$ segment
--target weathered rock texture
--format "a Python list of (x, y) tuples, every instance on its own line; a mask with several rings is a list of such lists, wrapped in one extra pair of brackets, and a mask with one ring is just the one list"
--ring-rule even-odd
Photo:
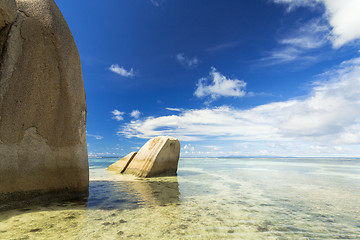
[(88, 188), (88, 166), (86, 136), (86, 111), (85, 94), (79, 55), (71, 33), (60, 11), (53, 0), (0, 0), (0, 200), (9, 199), (15, 196), (22, 196), (27, 193), (42, 192), (86, 192)]
[(123, 173), (133, 159), (137, 153), (138, 152), (131, 152), (123, 158), (116, 162), (112, 164), (108, 167), (108, 170), (113, 171), (115, 171), (119, 173)]
[(133, 174), (141, 177), (152, 177), (158, 175), (175, 175), (177, 171), (178, 164), (180, 152), (180, 144), (178, 140), (174, 138), (167, 136), (160, 136), (152, 139), (147, 142), (139, 151), (132, 160), (128, 166), (123, 173), (129, 174)]

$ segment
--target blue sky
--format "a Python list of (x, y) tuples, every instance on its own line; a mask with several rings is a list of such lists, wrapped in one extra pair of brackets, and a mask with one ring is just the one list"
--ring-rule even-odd
[(89, 156), (122, 156), (141, 147), (149, 138), (160, 135), (170, 135), (181, 140), (181, 157), (234, 156), (360, 157), (360, 13), (360, 2), (356, 0), (243, 0), (212, 1), (176, 0), (152, 0), (56, 1), (72, 32), (80, 53), (88, 108), (87, 136)]

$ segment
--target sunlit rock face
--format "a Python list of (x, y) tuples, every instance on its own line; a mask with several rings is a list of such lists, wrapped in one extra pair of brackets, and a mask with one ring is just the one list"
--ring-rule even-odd
[(177, 171), (178, 164), (180, 152), (180, 144), (178, 140), (174, 138), (167, 136), (160, 136), (152, 139), (147, 142), (139, 151), (132, 160), (128, 166), (125, 170), (124, 173), (136, 175), (140, 177), (151, 177), (161, 175), (175, 175)]
[(131, 152), (123, 158), (116, 162), (110, 165), (108, 168), (109, 171), (113, 171), (119, 173), (123, 173), (126, 169), (130, 163), (137, 153), (138, 152)]
[(53, 0), (0, 0), (0, 7), (0, 176), (0, 201), (7, 201), (14, 198), (19, 198), (36, 193), (87, 192), (89, 181), (86, 136), (86, 106), (80, 59), (76, 45), (66, 22), (57, 6)]

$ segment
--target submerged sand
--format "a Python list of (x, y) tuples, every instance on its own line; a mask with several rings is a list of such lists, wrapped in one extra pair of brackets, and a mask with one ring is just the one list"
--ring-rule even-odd
[(92, 168), (90, 172), (90, 194), (88, 200), (72, 202), (61, 202), (0, 212), (0, 239), (114, 239), (118, 238), (135, 239), (314, 239), (335, 239), (339, 238), (360, 239), (360, 162), (353, 160), (347, 161), (327, 160), (315, 162), (307, 160), (259, 159), (181, 159), (178, 176), (144, 179), (139, 179), (132, 176), (111, 174), (103, 168)]

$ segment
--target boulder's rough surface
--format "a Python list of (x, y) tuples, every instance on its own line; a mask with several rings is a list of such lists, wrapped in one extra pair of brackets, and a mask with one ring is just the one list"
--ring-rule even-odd
[(152, 177), (158, 175), (175, 175), (177, 171), (178, 164), (180, 152), (180, 144), (178, 140), (174, 138), (167, 136), (160, 136), (152, 139), (147, 142), (138, 152), (125, 170), (124, 173), (136, 175), (140, 177)]
[(17, 14), (17, 9), (15, 0), (1, 0), (0, 7), (0, 29), (1, 29), (7, 25), (12, 23), (15, 21)]
[(88, 163), (86, 137), (86, 106), (80, 59), (76, 45), (66, 22), (57, 6), (53, 0), (0, 0), (0, 201), (24, 196), (35, 193), (56, 192), (87, 192), (89, 181)]
[(133, 159), (137, 153), (138, 152), (131, 152), (123, 158), (116, 162), (112, 164), (108, 167), (108, 170), (113, 171), (115, 171), (119, 173), (123, 173)]

